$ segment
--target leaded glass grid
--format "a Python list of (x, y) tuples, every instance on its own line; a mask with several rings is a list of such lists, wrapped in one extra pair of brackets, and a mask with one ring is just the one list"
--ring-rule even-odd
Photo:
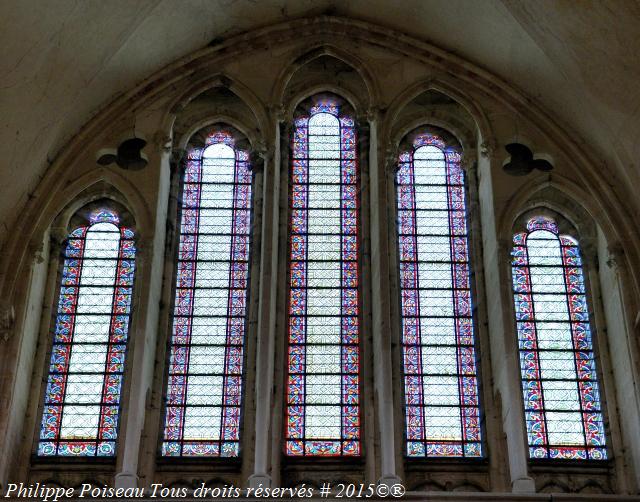
[(287, 399), (286, 409), (285, 454), (292, 456), (360, 456), (359, 297), (358, 234), (359, 230), (358, 169), (356, 154), (356, 135), (353, 118), (342, 114), (339, 106), (332, 102), (322, 102), (313, 107), (308, 115), (296, 119), (292, 148), (293, 152), (290, 175), (289, 259)]
[(208, 135), (204, 148), (192, 148), (188, 153), (182, 187), (182, 202), (172, 332), (170, 346), (168, 378), (165, 398), (166, 410), (161, 453), (165, 456), (201, 457), (238, 457), (240, 453), (240, 429), (244, 371), (244, 346), (246, 333), (251, 234), (252, 177), (248, 152), (236, 148), (232, 136), (224, 131)]
[(397, 178), (398, 241), (401, 305), (403, 369), (404, 384), (406, 455), (413, 458), (477, 458), (483, 456), (478, 389), (478, 380), (472, 308), (464, 171), (460, 166), (460, 154), (435, 135), (423, 134), (415, 137), (412, 150), (400, 154)]
[(98, 210), (91, 215), (89, 225), (76, 228), (68, 237), (64, 254), (52, 349), (49, 364), (37, 456), (92, 457), (111, 457), (115, 455), (124, 368), (129, 326), (136, 251), (133, 231), (120, 225), (118, 214), (108, 210)]
[(572, 237), (559, 235), (556, 221), (546, 217), (537, 217), (528, 220), (527, 231), (515, 234), (512, 256), (512, 269), (516, 322), (518, 335), (524, 406), (530, 457), (534, 459), (594, 460), (607, 460), (606, 442), (596, 366), (579, 245)]

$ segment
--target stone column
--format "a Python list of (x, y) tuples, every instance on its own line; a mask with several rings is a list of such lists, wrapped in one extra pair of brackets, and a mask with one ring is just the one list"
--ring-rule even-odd
[[(138, 311), (133, 313), (137, 318), (130, 332), (130, 344), (134, 344), (132, 356), (126, 363), (130, 370), (127, 375), (130, 380), (130, 387), (127, 413), (123, 424), (126, 435), (119, 440), (118, 464), (120, 468), (115, 477), (116, 488), (126, 488), (137, 487), (138, 479), (138, 460), (148, 398), (150, 394), (153, 378), (162, 287), (167, 212), (170, 182), (169, 151), (164, 147), (159, 153), (159, 169), (157, 199), (155, 213), (154, 228), (142, 233), (143, 237), (139, 240), (136, 261), (136, 271), (134, 294), (138, 299), (137, 305)], [(153, 238), (144, 239), (144, 233), (153, 235)]]
[(391, 336), (389, 286), (389, 269), (386, 209), (387, 205), (386, 194), (386, 179), (385, 166), (380, 165), (378, 154), (378, 125), (377, 112), (369, 113), (370, 142), (369, 161), (370, 189), (371, 276), (372, 292), (372, 329), (374, 368), (373, 376), (376, 399), (376, 409), (379, 426), (381, 476), (377, 483), (391, 485), (401, 482), (396, 473), (395, 453), (394, 408), (392, 381)]
[(492, 159), (490, 151), (478, 157), (479, 193), (485, 275), (485, 285), (489, 326), (492, 369), (496, 391), (501, 398), (502, 423), (506, 438), (511, 486), (514, 493), (535, 493), (535, 482), (528, 474), (528, 459), (523, 408), (521, 395), (517, 340), (514, 332), (513, 309), (509, 307), (512, 303), (508, 263), (510, 244), (510, 236), (505, 236), (502, 242), (497, 233), (492, 184), (492, 166), (499, 166), (498, 159)]
[[(602, 313), (596, 311), (594, 322), (596, 335), (594, 339), (600, 352), (600, 367), (602, 378), (601, 386), (604, 390), (609, 426), (608, 445), (613, 455), (618, 475), (618, 491), (637, 492), (640, 487), (640, 401), (639, 386), (640, 353), (638, 346), (640, 331), (640, 317), (632, 294), (631, 275), (628, 271), (628, 261), (624, 254), (624, 248), (620, 243), (609, 244), (605, 235), (598, 227), (597, 246), (598, 263), (588, 255), (583, 245), (583, 257), (589, 268), (589, 279), (593, 296), (591, 304), (597, 308), (601, 299)], [(609, 361), (604, 360), (608, 352)]]
[(270, 466), (271, 424), (273, 400), (275, 344), (278, 256), (279, 201), (280, 181), (280, 131), (278, 126), (275, 132), (275, 151), (265, 149), (261, 155), (264, 161), (263, 174), (263, 199), (262, 218), (260, 259), (258, 314), (257, 335), (255, 390), (255, 457), (253, 474), (248, 479), (248, 486), (256, 488), (260, 486), (267, 487), (271, 486)]

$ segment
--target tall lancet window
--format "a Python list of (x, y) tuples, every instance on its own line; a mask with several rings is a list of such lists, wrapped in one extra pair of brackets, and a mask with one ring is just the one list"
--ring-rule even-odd
[(243, 390), (244, 364), (244, 346), (247, 327), (247, 304), (249, 280), (252, 195), (252, 176), (248, 152), (236, 148), (232, 136), (224, 131), (208, 135), (204, 148), (194, 148), (189, 151), (183, 178), (181, 199), (182, 203), (172, 331), (170, 343), (164, 431), (161, 452), (165, 456), (206, 457), (237, 457), (240, 453), (240, 425)]
[(134, 272), (135, 249), (133, 231), (120, 225), (119, 217), (115, 212), (105, 209), (92, 212), (87, 225), (78, 227), (70, 233), (66, 242), (50, 361), (48, 372), (37, 456), (111, 457), (115, 456), (127, 340), (128, 336)]
[(342, 113), (341, 107), (331, 101), (321, 101), (311, 108), (309, 113), (296, 119), (292, 146), (293, 154), (290, 173), (289, 246), (288, 345), (285, 451), (289, 456), (354, 456), (360, 454), (359, 273), (358, 255), (359, 239), (359, 175), (356, 154), (356, 136), (353, 118)]
[(400, 155), (397, 175), (398, 247), (400, 265), (400, 279), (405, 412), (406, 456), (411, 457), (456, 457), (475, 458), (483, 456), (481, 432), (471, 290), (464, 172), (460, 165), (460, 154), (435, 135), (423, 134), (416, 137), (410, 150)]
[(559, 235), (555, 220), (544, 217), (534, 217), (527, 222), (527, 231), (515, 234), (512, 256), (512, 271), (517, 329), (519, 341), (523, 396), (530, 457), (536, 459), (604, 460), (607, 456), (602, 412), (580, 251), (578, 244), (571, 236)]

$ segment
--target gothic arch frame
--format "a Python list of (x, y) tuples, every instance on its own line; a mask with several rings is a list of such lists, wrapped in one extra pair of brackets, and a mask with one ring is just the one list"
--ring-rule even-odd
[[(499, 441), (496, 437), (501, 425), (494, 409), (490, 405), (494, 393), (490, 355), (489, 335), (486, 325), (488, 315), (484, 299), (486, 292), (483, 265), (482, 234), (479, 222), (478, 197), (474, 158), (477, 154), (476, 141), (468, 127), (450, 127), (455, 121), (455, 117), (443, 115), (441, 120), (433, 119), (432, 114), (426, 112), (421, 119), (416, 117), (408, 121), (401, 120), (401, 126), (395, 125), (395, 133), (387, 144), (388, 152), (386, 165), (388, 224), (387, 238), (389, 249), (389, 298), (391, 302), (392, 371), (394, 396), (394, 411), (396, 427), (396, 455), (398, 471), (410, 486), (425, 484), (418, 477), (439, 470), (447, 473), (447, 484), (475, 486), (477, 491), (490, 491), (488, 473), (492, 465), (499, 463)], [(400, 283), (397, 217), (398, 213), (396, 176), (399, 154), (407, 150), (410, 136), (439, 129), (449, 135), (448, 147), (453, 140), (456, 149), (462, 156), (460, 166), (465, 172), (465, 190), (467, 231), (473, 316), (481, 427), (484, 456), (479, 459), (449, 459), (443, 458), (411, 459), (405, 455), (406, 442), (405, 421), (405, 393), (402, 378), (404, 374), (401, 350), (402, 339), (401, 330)], [(407, 100), (405, 105), (421, 94), (431, 89), (427, 87)], [(395, 116), (401, 117), (402, 109), (398, 109)]]
[(320, 458), (316, 457), (302, 458), (288, 457), (283, 454), (285, 421), (286, 361), (283, 355), (287, 346), (287, 311), (289, 270), (288, 246), (289, 240), (289, 210), (290, 174), (292, 154), (291, 143), (294, 128), (293, 120), (301, 105), (317, 96), (332, 95), (345, 102), (353, 117), (357, 134), (356, 151), (360, 182), (360, 212), (358, 258), (363, 262), (370, 246), (369, 211), (369, 191), (361, 189), (369, 183), (369, 131), (359, 100), (351, 101), (349, 92), (341, 87), (328, 83), (315, 85), (304, 92), (291, 96), (286, 106), (287, 112), (279, 115), (280, 134), (280, 163), (274, 167), (279, 170), (281, 179), (278, 196), (280, 206), (279, 213), (278, 246), (280, 250), (280, 258), (277, 273), (278, 295), (277, 299), (275, 376), (274, 381), (276, 390), (273, 406), (272, 424), (273, 436), (270, 443), (272, 454), (272, 467), (276, 472), (280, 469), (290, 477), (286, 482), (286, 486), (294, 486), (303, 482), (321, 484), (324, 475), (346, 483), (357, 483), (360, 475), (370, 469), (374, 459), (373, 417), (364, 411), (369, 407), (373, 408), (373, 378), (370, 365), (362, 354), (371, 352), (371, 343), (365, 335), (371, 326), (370, 267), (364, 262), (360, 268), (360, 311), (359, 318), (361, 323), (360, 356), (361, 455), (357, 457)]
[[(615, 381), (613, 356), (610, 345), (599, 274), (598, 233), (600, 226), (596, 217), (590, 212), (589, 199), (581, 188), (561, 177), (555, 176), (555, 180), (541, 179), (515, 193), (499, 223), (500, 260), (506, 280), (501, 286), (501, 297), (511, 323), (505, 331), (507, 352), (506, 358), (519, 359), (518, 338), (515, 321), (515, 308), (513, 300), (511, 262), (510, 255), (514, 233), (522, 231), (528, 219), (536, 214), (551, 217), (558, 225), (561, 235), (568, 235), (578, 242), (583, 260), (583, 268), (589, 318), (593, 335), (593, 347), (596, 357), (597, 373), (601, 392), (600, 397), (607, 441), (607, 450), (612, 453), (612, 457), (600, 463), (555, 461), (536, 461), (527, 457), (528, 469), (538, 487), (565, 483), (564, 478), (568, 473), (574, 474), (577, 484), (594, 483), (605, 493), (617, 484), (626, 485), (624, 464), (628, 455), (623, 445), (622, 427)], [(521, 421), (523, 446), (528, 450), (528, 442), (525, 422)], [(520, 382), (521, 377), (519, 373), (510, 376)], [(514, 366), (520, 370), (520, 364), (517, 360)], [(518, 398), (522, 407), (522, 394)]]
[[(122, 462), (123, 443), (126, 439), (128, 422), (127, 418), (130, 410), (133, 363), (137, 346), (145, 337), (140, 328), (144, 322), (137, 314), (144, 296), (144, 275), (148, 273), (144, 250), (149, 231), (141, 231), (140, 219), (143, 225), (149, 216), (145, 214), (146, 207), (136, 188), (116, 173), (110, 176), (99, 169), (87, 173), (68, 186), (69, 200), (64, 204), (66, 193), (57, 198), (55, 206), (56, 213), (45, 230), (43, 239), (49, 239), (45, 261), (45, 278), (42, 285), (35, 294), (42, 298), (42, 310), (34, 340), (32, 372), (27, 394), (26, 413), (23, 428), (24, 442), (17, 450), (22, 475), (34, 471), (46, 476), (50, 473), (59, 473), (67, 469), (81, 473), (87, 470), (93, 476), (109, 478)], [(76, 218), (86, 208), (103, 201), (117, 208), (120, 214), (124, 214), (124, 224), (133, 230), (136, 247), (136, 268), (130, 307), (131, 311), (127, 340), (126, 358), (120, 400), (117, 446), (116, 455), (108, 458), (93, 458), (35, 457), (34, 450), (39, 433), (38, 421), (42, 418), (43, 400), (47, 370), (46, 363), (51, 354), (52, 329), (56, 315), (55, 308), (58, 304), (57, 292), (60, 286), (59, 280), (63, 261), (63, 247), (70, 233), (79, 222)], [(136, 214), (136, 205), (141, 217)]]
[[(273, 85), (270, 96), (271, 102), (283, 106), (284, 116), (290, 119), (300, 103), (309, 97), (320, 92), (332, 92), (350, 101), (352, 105), (359, 115), (379, 101), (379, 91), (373, 74), (368, 66), (356, 56), (345, 50), (339, 48), (332, 44), (320, 42), (308, 47), (295, 50), (281, 69)], [(346, 89), (328, 84), (296, 95), (290, 100), (285, 99), (287, 90), (294, 75), (312, 61), (324, 56), (329, 56), (345, 64), (356, 71), (368, 91), (367, 102), (363, 102)]]
[[(262, 139), (257, 137), (245, 117), (217, 113), (214, 108), (208, 113), (202, 115), (180, 138), (174, 154), (170, 176), (169, 203), (166, 219), (172, 231), (168, 233), (163, 251), (163, 276), (161, 292), (162, 307), (158, 316), (157, 343), (153, 349), (156, 361), (152, 385), (153, 411), (145, 413), (145, 426), (150, 432), (144, 441), (145, 454), (141, 456), (139, 474), (152, 482), (159, 476), (163, 476), (169, 485), (191, 486), (186, 479), (190, 476), (203, 477), (207, 485), (223, 479), (227, 483), (237, 485), (240, 474), (250, 468), (253, 461), (252, 439), (253, 435), (254, 395), (251, 391), (256, 374), (247, 368), (254, 364), (256, 348), (259, 267), (262, 224), (262, 181), (263, 171), (259, 156), (255, 156), (256, 144), (260, 147)], [(243, 150), (250, 152), (252, 171), (251, 245), (249, 267), (249, 281), (244, 352), (243, 396), (240, 431), (240, 456), (233, 459), (213, 458), (165, 457), (160, 455), (165, 414), (165, 401), (175, 290), (181, 208), (180, 204), (186, 160), (184, 155), (189, 149), (200, 146), (199, 138), (213, 132), (228, 129), (236, 141), (247, 146)]]
[(264, 142), (265, 133), (270, 130), (268, 115), (264, 105), (258, 96), (248, 87), (240, 81), (231, 77), (224, 73), (220, 73), (212, 76), (205, 76), (201, 78), (188, 88), (172, 99), (168, 105), (169, 112), (164, 119), (162, 129), (167, 137), (173, 137), (173, 132), (178, 118), (191, 102), (206, 92), (218, 88), (229, 90), (253, 113), (256, 123), (253, 127), (243, 121), (240, 117), (225, 116), (214, 113), (204, 113), (194, 120), (195, 124), (179, 138), (173, 138), (174, 148), (185, 149), (192, 135), (201, 128), (215, 121), (217, 116), (222, 122), (233, 121), (232, 125), (242, 131), (254, 146)]
[[(66, 190), (64, 184), (80, 166), (89, 151), (105, 136), (104, 131), (113, 131), (127, 120), (153, 106), (164, 122), (150, 148), (170, 144), (175, 114), (169, 102), (181, 93), (184, 99), (189, 92), (196, 96), (200, 93), (194, 86), (200, 85), (207, 90), (211, 80), (224, 86), (225, 76), (210, 77), (211, 71), (248, 50), (261, 51), (289, 43), (289, 55), (296, 51), (303, 55), (307, 51), (302, 45), (311, 41), (330, 48), (330, 39), (339, 37), (340, 41), (356, 41), (364, 46), (380, 48), (419, 63), (428, 71), (432, 71), (439, 76), (429, 81), (450, 90), (446, 95), (452, 95), (453, 89), (460, 89), (469, 104), (481, 110), (487, 99), (494, 100), (503, 109), (520, 113), (528, 126), (542, 132), (545, 142), (560, 151), (567, 151), (558, 157), (564, 162), (569, 158), (585, 175), (583, 191), (589, 195), (585, 200), (593, 200), (593, 212), (603, 224), (602, 230), (618, 237), (627, 233), (630, 237), (619, 260), (627, 269), (625, 291), (629, 291), (630, 312), (637, 305), (639, 272), (630, 267), (640, 256), (640, 241), (632, 236), (633, 224), (628, 221), (625, 200), (607, 184), (601, 185), (601, 162), (591, 146), (585, 145), (569, 134), (570, 130), (554, 121), (551, 115), (513, 87), (485, 71), (451, 53), (392, 30), (364, 22), (326, 16), (294, 20), (231, 37), (183, 58), (154, 74), (129, 92), (115, 98), (109, 105), (101, 109), (59, 153), (48, 169), (24, 211), (24, 221), (17, 221), (12, 228), (17, 233), (31, 231), (31, 223), (40, 221), (54, 193)], [(26, 238), (27, 242), (7, 243), (5, 260), (3, 264), (3, 283), (15, 301), (19, 320), (13, 331), (22, 334), (27, 301), (21, 298), (22, 291), (16, 291), (15, 285), (24, 275), (39, 244), (36, 240)], [(246, 105), (255, 112), (259, 110), (265, 125), (260, 129), (268, 140), (277, 135), (273, 128), (277, 126), (278, 102), (266, 108), (258, 97), (252, 94), (252, 104)], [(486, 147), (492, 157), (496, 156), (493, 132), (486, 132), (479, 126), (483, 142), (477, 149)], [(381, 98), (376, 93), (376, 98), (362, 114), (371, 111), (381, 115), (385, 108), (375, 108)], [(6, 353), (16, 353), (19, 349), (15, 335)], [(147, 208), (150, 224), (145, 226), (153, 236), (151, 211)], [(371, 68), (372, 82), (378, 87), (378, 75)], [(14, 382), (7, 383), (11, 394)], [(4, 422), (0, 426), (3, 435), (6, 428)], [(388, 142), (381, 141), (382, 151)], [(612, 243), (625, 241), (613, 238)], [(0, 464), (0, 476), (4, 473)], [(162, 168), (164, 161), (158, 160)], [(335, 54), (325, 54), (338, 58)]]
[[(461, 92), (455, 88), (455, 79), (440, 76), (436, 78), (432, 78), (416, 82), (394, 97), (386, 109), (383, 131), (383, 135), (387, 135), (391, 145), (396, 149), (401, 139), (413, 129), (419, 126), (419, 122), (425, 122), (417, 118), (409, 124), (403, 123), (403, 127), (394, 134), (392, 131), (402, 112), (414, 99), (429, 91), (435, 91), (450, 98), (460, 105), (473, 120), (482, 140), (482, 146), (492, 148), (496, 141), (491, 125), (485, 112), (482, 108), (473, 98), (470, 93)], [(478, 138), (474, 136), (475, 131), (468, 130), (452, 116), (444, 114), (440, 117), (434, 117), (433, 120), (439, 120), (441, 124), (434, 123), (456, 135), (464, 151), (470, 154), (477, 151), (480, 145), (476, 145)]]

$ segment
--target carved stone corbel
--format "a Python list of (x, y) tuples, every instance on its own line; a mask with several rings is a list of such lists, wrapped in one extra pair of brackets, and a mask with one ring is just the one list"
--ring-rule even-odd
[(608, 253), (606, 264), (611, 268), (617, 273), (620, 271), (623, 262), (624, 250), (623, 246), (618, 243), (614, 243), (607, 247), (607, 255)]
[(366, 110), (365, 115), (365, 117), (368, 122), (371, 122), (380, 123), (380, 119), (382, 112), (381, 108), (376, 106), (371, 106)]
[(269, 105), (269, 110), (276, 123), (281, 123), (285, 122), (285, 117), (286, 111), (285, 106), (281, 103), (276, 104)]
[(484, 157), (491, 159), (492, 158), (495, 151), (495, 146), (492, 142), (484, 141), (480, 146), (480, 154)]
[(253, 172), (262, 171), (264, 168), (265, 164), (269, 164), (272, 160), (274, 156), (274, 148), (271, 146), (267, 146), (266, 142), (261, 140), (255, 146), (250, 153), (250, 160)]
[(162, 152), (168, 153), (172, 152), (173, 141), (171, 136), (167, 135), (162, 131), (157, 131), (153, 138), (155, 143)]

